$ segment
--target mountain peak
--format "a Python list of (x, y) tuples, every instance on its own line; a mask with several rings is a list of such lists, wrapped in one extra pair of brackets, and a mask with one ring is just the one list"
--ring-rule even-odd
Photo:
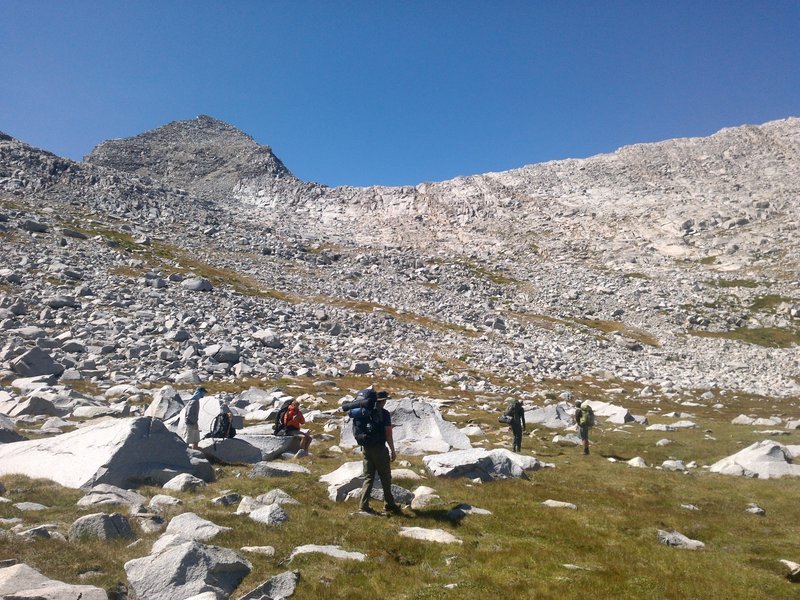
[(89, 163), (139, 175), (156, 177), (173, 186), (192, 191), (203, 197), (227, 197), (240, 178), (263, 176), (276, 179), (296, 179), (273, 153), (270, 147), (258, 144), (254, 139), (230, 124), (207, 115), (200, 115), (194, 119), (175, 121), (133, 137), (106, 141), (98, 145), (84, 160)]

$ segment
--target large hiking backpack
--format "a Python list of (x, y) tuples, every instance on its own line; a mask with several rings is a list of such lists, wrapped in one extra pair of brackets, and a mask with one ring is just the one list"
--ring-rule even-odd
[(286, 427), (284, 421), (285, 415), (289, 407), (293, 401), (293, 399), (287, 399), (283, 404), (279, 410), (276, 414), (273, 428), (274, 432), (274, 435), (286, 435)]
[(343, 405), (343, 409), (347, 410), (353, 421), (353, 435), (358, 445), (362, 446), (377, 445), (382, 438), (383, 417), (382, 410), (376, 406), (378, 398), (374, 389), (368, 388), (357, 393), (355, 400), (351, 403)]
[(581, 411), (580, 424), (583, 427), (591, 427), (595, 425), (595, 417), (594, 413), (590, 405), (583, 403), (580, 408)]
[(236, 432), (231, 421), (230, 414), (226, 412), (222, 412), (214, 418), (211, 424), (209, 432), (204, 438), (223, 439), (235, 437)]
[(505, 424), (511, 424), (513, 417), (514, 404), (510, 402), (507, 406), (504, 412), (498, 419), (499, 422)]

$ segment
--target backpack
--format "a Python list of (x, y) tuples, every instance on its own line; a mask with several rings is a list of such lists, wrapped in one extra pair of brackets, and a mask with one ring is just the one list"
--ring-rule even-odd
[(591, 407), (587, 404), (583, 404), (580, 408), (581, 410), (580, 425), (583, 427), (591, 427), (595, 425), (595, 416), (593, 411)]
[(347, 405), (350, 409), (349, 414), (353, 421), (353, 434), (358, 446), (378, 445), (382, 437), (383, 417), (382, 410), (376, 406), (377, 398), (376, 391), (368, 388), (359, 392), (353, 402)]
[(284, 418), (287, 411), (289, 407), (293, 401), (293, 399), (287, 399), (283, 404), (275, 416), (274, 426), (273, 428), (274, 430), (273, 435), (286, 435), (286, 427), (284, 422)]
[(222, 412), (214, 418), (211, 424), (209, 433), (204, 438), (212, 438), (223, 439), (235, 437), (236, 432), (232, 424), (229, 414), (230, 413)]

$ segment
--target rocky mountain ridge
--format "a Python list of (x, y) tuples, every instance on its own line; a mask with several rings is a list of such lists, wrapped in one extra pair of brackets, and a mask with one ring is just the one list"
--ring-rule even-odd
[[(716, 250), (703, 244), (723, 231), (751, 223), (777, 219), (768, 229), (791, 228), (798, 216), (796, 198), (800, 190), (797, 173), (800, 156), (800, 119), (792, 118), (765, 124), (723, 130), (708, 138), (681, 139), (625, 147), (611, 154), (532, 165), (510, 171), (471, 176), (410, 187), (330, 188), (297, 180), (270, 151), (228, 125), (204, 116), (192, 121), (176, 122), (135, 138), (103, 143), (88, 156), (86, 161), (133, 173), (143, 172), (140, 164), (130, 156), (141, 155), (141, 138), (161, 140), (153, 161), (172, 164), (169, 179), (174, 185), (208, 197), (207, 179), (216, 180), (215, 197), (249, 203), (283, 219), (294, 213), (307, 216), (306, 229), (321, 237), (355, 238), (368, 245), (376, 238), (390, 244), (432, 247), (450, 242), (449, 247), (486, 251), (487, 246), (516, 253), (532, 234), (546, 242), (575, 221), (591, 221), (591, 237), (585, 234), (585, 222), (570, 230), (571, 237), (590, 242), (595, 238), (617, 245), (628, 254), (648, 251), (669, 257)], [(186, 138), (195, 140), (183, 163), (175, 158), (175, 146), (184, 147)], [(197, 173), (198, 163), (209, 163), (209, 177)], [(219, 168), (236, 177), (218, 177)], [(154, 168), (151, 173), (162, 176), (164, 169)]]
[(332, 188), (297, 180), (272, 152), (236, 129), (208, 117), (168, 125), (130, 139), (104, 142), (81, 163), (64, 160), (5, 136), (0, 141), (0, 209), (7, 248), (2, 264), (3, 360), (7, 367), (38, 339), (72, 377), (95, 379), (100, 385), (130, 381), (192, 382), (212, 378), (303, 376), (336, 377), (352, 370), (380, 377), (432, 377), (457, 391), (543, 394), (559, 381), (589, 380), (598, 390), (631, 388), (649, 397), (713, 390), (783, 396), (798, 394), (799, 299), (797, 234), (800, 151), (800, 118), (726, 130), (710, 137), (628, 147), (590, 159), (559, 161), (503, 172), (401, 188)]

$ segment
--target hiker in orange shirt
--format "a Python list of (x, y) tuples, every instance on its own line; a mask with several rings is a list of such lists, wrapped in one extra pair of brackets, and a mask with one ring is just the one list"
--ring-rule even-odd
[(301, 447), (296, 456), (303, 456), (307, 454), (307, 450), (311, 442), (311, 437), (307, 430), (301, 430), (301, 425), (305, 424), (305, 419), (299, 407), (299, 402), (295, 399), (288, 408), (284, 416), (284, 423), (286, 431), (286, 435), (297, 436), (302, 436)]

